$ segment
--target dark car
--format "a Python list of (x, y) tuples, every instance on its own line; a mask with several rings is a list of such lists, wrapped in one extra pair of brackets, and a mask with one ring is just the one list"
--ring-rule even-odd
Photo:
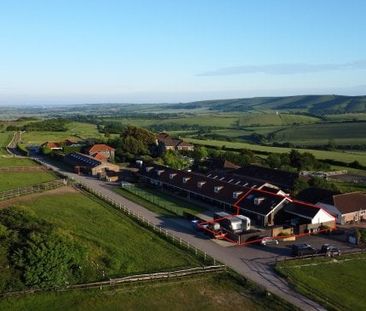
[(312, 255), (317, 253), (316, 249), (315, 249), (308, 244), (296, 244), (292, 245), (292, 255), (295, 256), (305, 256)]
[(328, 244), (323, 244), (319, 252), (323, 254), (324, 254), (329, 257), (340, 256), (341, 254), (341, 250), (338, 248), (332, 245)]

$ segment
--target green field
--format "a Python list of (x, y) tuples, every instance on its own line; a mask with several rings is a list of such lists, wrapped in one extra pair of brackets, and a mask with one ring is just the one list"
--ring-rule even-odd
[(305, 115), (285, 114), (278, 114), (274, 112), (272, 113), (248, 113), (242, 116), (240, 116), (238, 125), (242, 127), (253, 126), (283, 126), (295, 124), (310, 124), (315, 123), (320, 121), (320, 119), (315, 117)]
[(95, 125), (87, 123), (74, 122), (66, 123), (68, 130), (64, 132), (37, 131), (26, 132), (22, 136), (22, 144), (28, 145), (31, 144), (41, 144), (48, 141), (59, 142), (68, 139), (76, 139), (97, 138), (102, 136), (98, 131)]
[[(202, 145), (216, 147), (226, 147), (236, 149), (247, 149), (255, 151), (259, 151), (275, 153), (283, 153), (290, 152), (294, 148), (272, 147), (246, 143), (242, 142), (230, 142), (219, 140), (203, 140), (190, 138), (186, 138), (185, 140), (198, 145)], [(297, 149), (298, 151), (303, 152), (309, 152), (313, 154), (317, 159), (329, 159), (350, 163), (356, 160), (360, 162), (362, 165), (366, 165), (366, 153), (360, 152), (351, 152), (331, 151), (327, 151), (308, 149)]]
[(91, 272), (88, 276), (90, 281), (102, 278), (100, 274), (103, 269), (108, 277), (114, 277), (138, 273), (168, 270), (178, 267), (187, 267), (196, 264), (196, 259), (147, 230), (139, 226), (119, 212), (93, 197), (88, 197), (79, 193), (67, 193), (63, 194), (44, 195), (33, 199), (29, 202), (18, 204), (23, 208), (34, 213), (36, 217), (54, 224), (59, 230), (72, 239), (76, 240), (88, 249), (89, 262), (98, 264), (98, 271)]
[(24, 187), (42, 183), (54, 180), (58, 177), (56, 175), (50, 172), (42, 171), (35, 171), (33, 172), (4, 172), (0, 173), (0, 191), (3, 191), (20, 187)]
[(0, 167), (6, 167), (25, 166), (33, 166), (38, 165), (33, 161), (31, 160), (26, 158), (8, 157), (0, 157)]
[(198, 276), (178, 281), (164, 281), (159, 283), (128, 286), (112, 289), (79, 290), (59, 293), (53, 292), (1, 299), (0, 304), (0, 310), (25, 311), (42, 311), (46, 310), (61, 311), (67, 310), (90, 311), (139, 310), (207, 310), (211, 311), (232, 310), (245, 310), (249, 311), (260, 310), (293, 310), (288, 305), (280, 303), (272, 297), (253, 293), (227, 274), (219, 274), (207, 276)]
[(347, 113), (345, 114), (337, 114), (329, 115), (325, 116), (326, 119), (330, 121), (337, 121), (335, 122), (342, 121), (366, 121), (366, 113)]
[(10, 142), (13, 135), (13, 133), (11, 132), (0, 132), (0, 155), (5, 154), (7, 154), (6, 147), (9, 143)]
[(282, 142), (289, 142), (295, 144), (309, 145), (326, 144), (332, 139), (337, 144), (366, 144), (366, 122), (354, 122), (350, 123), (328, 123), (308, 125), (303, 125), (286, 128), (276, 132), (271, 141)]
[(203, 212), (203, 208), (193, 204), (177, 198), (165, 193), (163, 193), (155, 189), (144, 188), (133, 186), (131, 186), (127, 188), (118, 188), (114, 191), (129, 199), (144, 206), (148, 209), (159, 214), (166, 215), (176, 215), (183, 216), (185, 212), (194, 215)]
[(283, 262), (277, 265), (276, 269), (283, 275), (285, 275), (298, 291), (310, 297), (319, 301), (330, 309), (339, 310), (351, 310), (353, 311), (366, 309), (366, 298), (365, 294), (366, 282), (366, 254), (359, 254), (357, 255), (349, 255), (334, 259), (323, 258), (304, 260), (295, 260)]

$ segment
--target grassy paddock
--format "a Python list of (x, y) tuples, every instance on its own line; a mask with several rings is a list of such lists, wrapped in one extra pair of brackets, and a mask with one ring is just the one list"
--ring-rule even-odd
[(101, 279), (101, 271), (105, 271), (106, 277), (116, 277), (131, 274), (153, 272), (197, 265), (198, 263), (195, 257), (160, 238), (155, 234), (139, 226), (134, 222), (109, 205), (93, 196), (86, 196), (80, 193), (68, 193), (64, 194), (43, 195), (19, 206), (31, 211), (39, 218), (53, 223), (62, 233), (79, 242), (87, 248), (89, 261), (94, 267), (94, 271), (89, 272), (89, 281)]
[(282, 262), (276, 266), (276, 270), (287, 278), (294, 286), (298, 291), (320, 302), (330, 309), (337, 310), (366, 310), (366, 298), (365, 294), (366, 282), (366, 254), (355, 254), (353, 255), (348, 255), (335, 259), (321, 258), (302, 260), (294, 260)]
[(266, 296), (241, 283), (226, 273), (212, 275), (196, 276), (181, 280), (162, 281), (153, 283), (146, 283), (139, 285), (126, 285), (121, 287), (89, 290), (79, 290), (64, 292), (52, 292), (7, 298), (0, 301), (0, 310), (26, 311), (30, 310), (37, 311), (50, 310), (86, 310), (91, 311), (118, 310), (122, 308), (126, 310), (206, 310), (214, 311), (227, 310), (246, 310), (250, 311), (259, 310), (293, 310), (290, 306), (272, 296)]
[(7, 157), (0, 157), (0, 167), (7, 167), (26, 166), (36, 166), (37, 164), (33, 161), (29, 159), (25, 158)]
[(50, 181), (57, 179), (57, 177), (54, 173), (45, 171), (36, 171), (34, 172), (5, 172), (0, 174), (0, 191), (3, 191), (20, 187), (24, 187), (42, 183)]

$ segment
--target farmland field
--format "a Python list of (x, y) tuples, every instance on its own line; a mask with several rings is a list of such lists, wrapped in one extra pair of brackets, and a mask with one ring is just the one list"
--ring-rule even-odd
[(280, 142), (288, 142), (296, 144), (304, 144), (302, 145), (311, 144), (313, 145), (318, 144), (326, 144), (329, 140), (333, 139), (336, 144), (366, 144), (366, 122), (353, 122), (351, 123), (328, 123), (308, 125), (303, 125), (286, 128), (276, 132), (273, 137), (273, 141)]
[(365, 294), (366, 282), (366, 254), (358, 254), (343, 256), (338, 259), (334, 259), (322, 258), (306, 260), (295, 260), (281, 263), (277, 265), (277, 269), (281, 274), (286, 276), (295, 287), (299, 291), (312, 298), (316, 299), (332, 309), (337, 310), (366, 310), (366, 298)]
[(93, 311), (118, 310), (200, 310), (246, 310), (251, 311), (258, 310), (290, 310), (289, 306), (279, 303), (273, 298), (264, 296), (256, 297), (244, 287), (238, 284), (228, 274), (204, 276), (198, 276), (178, 281), (168, 281), (152, 284), (145, 284), (138, 286), (128, 286), (111, 289), (78, 290), (58, 293), (52, 292), (28, 295), (21, 297), (12, 297), (0, 300), (0, 310), (24, 311), (63, 310)]
[(33, 172), (5, 172), (0, 174), (0, 191), (3, 191), (20, 187), (24, 187), (42, 183), (54, 180), (57, 178), (53, 173), (40, 171)]
[(280, 126), (295, 124), (310, 124), (315, 123), (320, 121), (320, 119), (315, 117), (303, 115), (286, 114), (266, 113), (249, 113), (245, 115), (240, 116), (238, 125), (242, 127), (251, 126), (267, 126), (271, 125)]
[[(216, 147), (226, 147), (236, 149), (249, 149), (254, 151), (258, 151), (278, 153), (285, 153), (291, 151), (292, 148), (275, 147), (265, 146), (258, 145), (241, 142), (230, 142), (219, 140), (203, 140), (190, 138), (186, 138), (186, 141), (196, 144), (201, 145)], [(366, 165), (366, 153), (360, 152), (349, 152), (331, 151), (327, 151), (308, 149), (297, 149), (298, 151), (303, 152), (309, 152), (313, 154), (316, 158), (321, 159), (330, 159), (350, 163), (356, 160), (360, 162), (362, 165)]]
[(102, 136), (98, 131), (95, 125), (87, 123), (71, 122), (66, 125), (68, 129), (67, 131), (63, 132), (39, 131), (35, 131), (25, 132), (22, 136), (22, 144), (28, 145), (29, 144), (41, 144), (48, 141), (52, 141), (56, 142), (65, 140), (66, 139), (76, 139), (84, 138), (82, 139), (89, 138), (97, 138)]
[(98, 271), (91, 271), (88, 275), (89, 280), (101, 279), (100, 271), (104, 270), (107, 277), (115, 277), (124, 275), (173, 269), (177, 267), (188, 267), (196, 264), (195, 258), (175, 247), (161, 238), (137, 225), (119, 212), (103, 202), (91, 197), (76, 192), (63, 194), (43, 195), (28, 202), (19, 204), (18, 206), (34, 213), (36, 217), (54, 224), (61, 232), (81, 243), (88, 251), (89, 262), (94, 262), (98, 267)]
[(25, 166), (33, 166), (37, 165), (35, 162), (29, 159), (24, 158), (10, 157), (0, 157), (0, 167), (6, 167)]

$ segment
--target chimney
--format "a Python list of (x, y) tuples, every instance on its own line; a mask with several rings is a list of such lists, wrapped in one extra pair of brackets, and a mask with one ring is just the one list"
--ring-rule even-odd
[(150, 167), (146, 167), (145, 170), (146, 172), (150, 172), (153, 168), (151, 165)]
[(187, 183), (190, 179), (190, 177), (183, 177), (183, 183)]
[(169, 179), (172, 179), (178, 174), (174, 173), (170, 173), (169, 175)]

